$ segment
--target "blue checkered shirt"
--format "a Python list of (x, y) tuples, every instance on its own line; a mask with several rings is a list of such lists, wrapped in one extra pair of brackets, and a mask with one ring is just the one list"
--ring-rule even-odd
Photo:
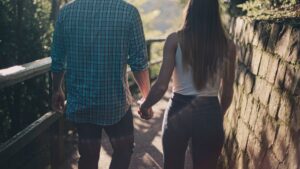
[(123, 0), (76, 0), (64, 6), (59, 15), (55, 28), (51, 53), (52, 63), (51, 70), (53, 73), (66, 72), (67, 100), (67, 106), (66, 115), (67, 119), (77, 123), (89, 123), (101, 125), (111, 125), (120, 121), (130, 107), (131, 101), (131, 96), (128, 85), (126, 69), (128, 64), (132, 71), (141, 71), (148, 68), (146, 45), (144, 35), (141, 18), (137, 9)]

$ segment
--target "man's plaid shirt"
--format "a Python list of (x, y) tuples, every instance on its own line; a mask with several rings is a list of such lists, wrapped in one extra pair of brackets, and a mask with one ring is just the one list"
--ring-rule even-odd
[(137, 9), (131, 5), (121, 0), (76, 0), (64, 7), (60, 12), (54, 31), (52, 49), (52, 63), (51, 70), (55, 73), (66, 71), (67, 95), (67, 106), (66, 115), (69, 120), (79, 123), (91, 123), (101, 125), (111, 125), (117, 123), (125, 115), (131, 104), (131, 96), (128, 86), (126, 69), (128, 64), (132, 71), (140, 71), (148, 69), (147, 54), (144, 35), (141, 18)]

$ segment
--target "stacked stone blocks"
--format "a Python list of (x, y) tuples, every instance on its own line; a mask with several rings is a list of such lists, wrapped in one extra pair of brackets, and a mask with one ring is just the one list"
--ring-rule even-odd
[(235, 82), (234, 87), (234, 98), (231, 106), (224, 118), (224, 124), (226, 139), (221, 159), (223, 166), (220, 168), (233, 169), (300, 169), (300, 79), (300, 29), (295, 26), (281, 23), (275, 23), (264, 21), (252, 21), (247, 18), (238, 17), (231, 20), (229, 28), (229, 32), (238, 47)]

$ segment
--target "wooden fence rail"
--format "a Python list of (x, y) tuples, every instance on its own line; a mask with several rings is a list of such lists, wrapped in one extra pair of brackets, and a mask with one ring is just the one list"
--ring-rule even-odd
[[(21, 168), (23, 169), (35, 167), (36, 168), (46, 168), (50, 166), (52, 169), (56, 169), (63, 162), (64, 158), (64, 119), (62, 114), (54, 112), (48, 112), (4, 143), (0, 145), (0, 168), (7, 169), (12, 169)], [(50, 72), (51, 58), (47, 57), (33, 62), (0, 70), (0, 89), (4, 88), (47, 73)], [(162, 62), (162, 59), (155, 60), (150, 62), (151, 58), (151, 45), (156, 42), (163, 42), (165, 38), (147, 39), (147, 44), (150, 66), (158, 64)], [(40, 152), (45, 149), (49, 150), (51, 154), (43, 153), (39, 154), (33, 153), (29, 154), (26, 152), (30, 152), (32, 147), (35, 147), (39, 145), (43, 145), (35, 152)], [(34, 160), (34, 163), (26, 161), (31, 158), (27, 156), (39, 158), (38, 160)], [(43, 159), (48, 159), (48, 162), (43, 162)], [(27, 166), (22, 163), (28, 163)], [(29, 144), (31, 147), (27, 148)]]
[(41, 59), (33, 62), (22, 65), (15, 66), (5, 69), (0, 70), (0, 89), (6, 87), (11, 86), (13, 85), (24, 81), (46, 73), (49, 72), (51, 63), (51, 59), (50, 57), (46, 57), (46, 58)]

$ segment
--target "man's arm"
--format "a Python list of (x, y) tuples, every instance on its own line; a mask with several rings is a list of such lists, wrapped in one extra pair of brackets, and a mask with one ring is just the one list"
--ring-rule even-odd
[(59, 72), (61, 73), (52, 73), (52, 109), (55, 111), (63, 113), (65, 109), (64, 101), (65, 103), (65, 95), (62, 89), (62, 85), (64, 77), (64, 72)]
[(137, 84), (142, 94), (143, 98), (146, 98), (148, 94), (150, 89), (150, 86), (149, 73), (147, 69), (146, 70), (135, 72), (133, 72), (134, 77)]
[[(141, 92), (143, 96), (143, 99), (146, 98), (149, 92), (150, 88), (150, 82), (148, 68), (148, 60), (146, 44), (145, 39), (142, 22), (140, 15), (137, 9), (135, 7), (132, 12), (131, 25), (131, 29), (130, 27), (131, 32), (130, 37), (130, 41), (129, 54), (128, 63), (133, 73), (135, 80), (138, 85)], [(149, 108), (147, 114), (140, 114), (142, 118), (147, 119), (153, 118), (152, 117), (153, 113), (151, 108)]]
[[(138, 104), (140, 104), (145, 100), (148, 95), (148, 94), (150, 90), (150, 83), (149, 76), (149, 72), (147, 69), (142, 71), (137, 72), (133, 72), (134, 77), (136, 82), (138, 85), (143, 97), (141, 100), (141, 103)], [(138, 112), (141, 117), (142, 118), (148, 120), (152, 118), (153, 116), (153, 111), (151, 107), (144, 112), (143, 112), (139, 110)]]
[(62, 90), (62, 86), (64, 78), (64, 72), (60, 72), (56, 73), (52, 72), (52, 91), (54, 92), (58, 92), (56, 91)]
[(65, 47), (63, 27), (61, 15), (60, 15), (55, 25), (55, 28), (53, 36), (53, 41), (51, 49), (51, 56), (52, 62), (51, 66), (52, 78), (52, 109), (55, 111), (62, 112), (64, 111), (64, 107), (65, 97), (62, 87), (64, 76), (65, 69), (66, 65), (65, 50), (64, 45)]
[(142, 22), (140, 15), (137, 9), (134, 8), (133, 13), (132, 11), (131, 28), (129, 54), (128, 63), (133, 73), (135, 79), (144, 98), (147, 96), (150, 89), (150, 84), (148, 68), (148, 60), (147, 51), (144, 34)]

